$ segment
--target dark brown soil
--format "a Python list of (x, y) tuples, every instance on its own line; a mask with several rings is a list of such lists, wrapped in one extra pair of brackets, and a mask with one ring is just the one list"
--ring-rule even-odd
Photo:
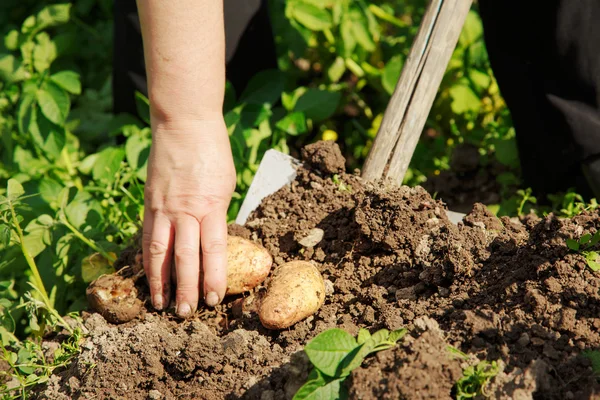
[[(468, 144), (462, 144), (455, 148), (451, 157), (449, 169), (442, 171), (437, 175), (429, 176), (423, 186), (431, 193), (445, 202), (450, 210), (467, 213), (475, 203), (492, 204), (498, 204), (502, 200), (502, 186), (497, 178), (503, 173), (511, 171), (511, 169), (499, 163), (495, 158), (485, 159), (480, 156), (478, 147)], [(518, 189), (511, 186), (506, 188), (507, 192), (503, 194), (504, 197), (508, 197)]]
[[(317, 314), (282, 332), (267, 331), (259, 324), (254, 300), (265, 289), (259, 288), (251, 295), (229, 299), (215, 310), (200, 310), (192, 320), (179, 321), (170, 316), (149, 311), (127, 324), (112, 326), (96, 313), (86, 319), (90, 334), (79, 357), (70, 368), (55, 375), (38, 399), (176, 399), (180, 398), (221, 399), (245, 398), (266, 400), (291, 398), (309, 373), (309, 364), (302, 350), (307, 341), (327, 328), (340, 327), (355, 335), (361, 326), (370, 329), (407, 327), (410, 333), (398, 347), (373, 356), (346, 381), (352, 399), (441, 399), (454, 397), (453, 387), (465, 367), (481, 360), (498, 360), (503, 369), (485, 391), (494, 398), (585, 399), (600, 395), (600, 387), (582, 350), (600, 348), (600, 276), (588, 268), (583, 257), (568, 250), (564, 239), (600, 229), (598, 214), (584, 214), (569, 220), (559, 220), (551, 215), (541, 219), (530, 218), (523, 224), (497, 218), (477, 204), (461, 225), (453, 225), (444, 214), (445, 205), (434, 199), (423, 189), (363, 183), (358, 176), (341, 173), (334, 183), (329, 165), (324, 170), (299, 168), (297, 179), (291, 185), (268, 197), (244, 227), (230, 227), (230, 232), (257, 241), (272, 253), (276, 265), (292, 260), (311, 260), (317, 262), (329, 288), (325, 304)], [(315, 227), (324, 231), (322, 241), (307, 247), (299, 244)], [(448, 353), (448, 344), (470, 354), (470, 361), (458, 360)], [(316, 145), (306, 156), (329, 153), (330, 146), (322, 150)], [(323, 166), (323, 162), (316, 160), (309, 165)]]

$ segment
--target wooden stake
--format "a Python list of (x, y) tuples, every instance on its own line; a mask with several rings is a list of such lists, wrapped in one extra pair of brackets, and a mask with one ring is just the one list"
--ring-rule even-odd
[(442, 79), (463, 27), (464, 22), (472, 4), (472, 0), (431, 0), (428, 6), (416, 37), (393, 94), (387, 107), (379, 130), (362, 170), (362, 178), (372, 181), (383, 178), (390, 178), (401, 184), (419, 139)]

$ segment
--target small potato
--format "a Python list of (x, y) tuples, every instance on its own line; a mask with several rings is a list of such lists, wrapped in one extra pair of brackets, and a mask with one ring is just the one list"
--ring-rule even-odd
[(272, 264), (272, 257), (266, 249), (249, 240), (235, 236), (228, 236), (227, 245), (227, 285), (226, 296), (238, 294), (249, 291), (264, 281), (270, 272)]
[(137, 291), (134, 280), (115, 274), (101, 276), (91, 283), (88, 287), (86, 291), (87, 298), (91, 308), (101, 314), (107, 321), (117, 324), (127, 322), (135, 318), (141, 311), (142, 303), (137, 297)]
[(265, 296), (260, 304), (259, 317), (263, 326), (269, 329), (285, 329), (317, 312), (324, 302), (325, 296), (325, 290), (324, 281), (319, 271), (312, 263), (305, 261), (292, 261), (280, 266), (274, 271)]

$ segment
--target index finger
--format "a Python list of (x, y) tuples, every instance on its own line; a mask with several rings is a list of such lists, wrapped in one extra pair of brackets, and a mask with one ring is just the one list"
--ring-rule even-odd
[(226, 212), (222, 211), (216, 211), (204, 217), (201, 223), (201, 235), (202, 263), (204, 280), (203, 285), (204, 300), (207, 305), (213, 307), (220, 303), (223, 299), (226, 291), (227, 283), (227, 231)]

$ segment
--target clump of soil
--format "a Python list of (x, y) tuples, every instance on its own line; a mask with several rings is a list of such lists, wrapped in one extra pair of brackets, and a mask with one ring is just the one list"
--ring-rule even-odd
[[(458, 227), (446, 218), (444, 204), (432, 198), (424, 189), (365, 183), (358, 176), (342, 173), (322, 161), (322, 154), (330, 154), (331, 144), (318, 143), (304, 153), (308, 157), (293, 183), (265, 199), (244, 227), (230, 226), (230, 231), (263, 245), (273, 256), (275, 266), (294, 260), (315, 261), (325, 279), (327, 296), (323, 307), (314, 315), (283, 331), (268, 331), (259, 324), (256, 302), (264, 289), (259, 287), (252, 294), (230, 298), (215, 310), (200, 310), (193, 320), (179, 321), (168, 315), (146, 311), (137, 320), (118, 326), (108, 324), (97, 314), (86, 320), (90, 335), (78, 360), (70, 367), (54, 376), (39, 399), (102, 398), (158, 399), (193, 398), (222, 399), (244, 398), (265, 400), (291, 398), (309, 373), (309, 363), (301, 350), (308, 340), (328, 328), (340, 327), (355, 335), (362, 326), (370, 330), (408, 328), (411, 334), (398, 347), (371, 358), (346, 381), (352, 398), (451, 398), (454, 385), (465, 365), (448, 355), (447, 343), (469, 354), (474, 364), (478, 360), (498, 360), (504, 368), (485, 393), (495, 393), (500, 398), (586, 399), (600, 390), (589, 361), (580, 355), (583, 350), (600, 347), (600, 276), (590, 271), (581, 255), (569, 252), (564, 239), (594, 232), (600, 227), (597, 213), (588, 213), (562, 221), (551, 215), (541, 219), (529, 218), (523, 223), (494, 217), (484, 206), (477, 205)], [(309, 244), (303, 239), (316, 236)]]
[(314, 168), (321, 171), (326, 174), (333, 174), (343, 172), (345, 169), (345, 160), (337, 143), (333, 141), (324, 141), (308, 145), (303, 148), (301, 153), (303, 161), (310, 167)]
[(435, 321), (424, 318), (414, 321), (418, 328), (402, 342), (400, 346), (389, 351), (381, 352), (371, 358), (359, 369), (353, 372), (348, 383), (350, 387), (350, 397), (358, 399), (405, 399), (409, 400), (430, 399), (433, 392), (438, 399), (450, 398), (453, 385), (462, 375), (462, 370), (460, 361), (450, 353), (443, 333)]

